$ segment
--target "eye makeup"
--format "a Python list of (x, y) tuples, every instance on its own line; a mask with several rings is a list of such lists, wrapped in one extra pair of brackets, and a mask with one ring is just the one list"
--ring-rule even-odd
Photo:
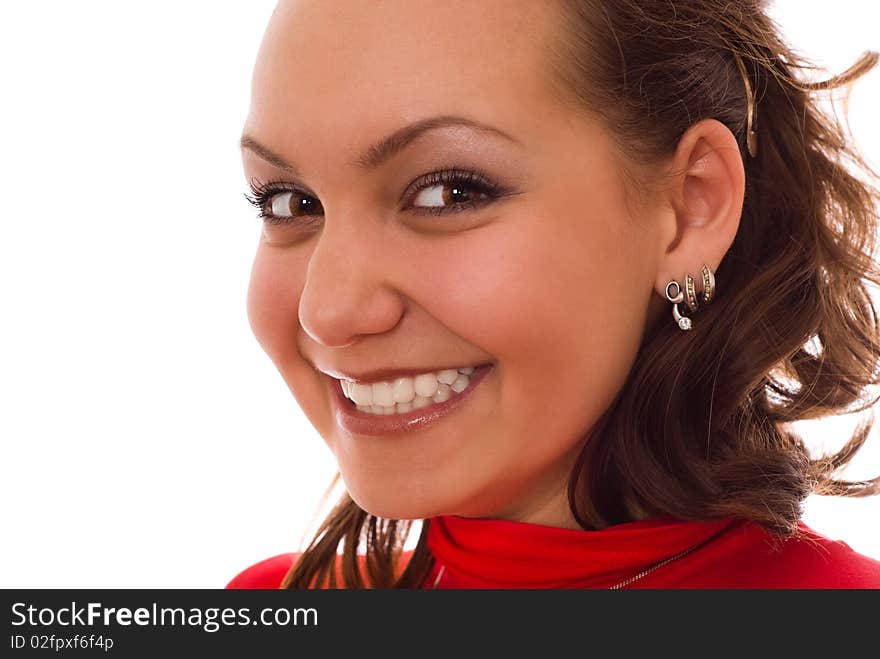
[[(461, 168), (452, 166), (433, 171), (418, 178), (407, 187), (403, 194), (404, 204), (403, 209), (417, 215), (442, 215), (475, 210), (503, 196), (515, 194), (515, 190), (508, 186), (496, 183), (485, 174), (473, 168)], [(251, 194), (245, 194), (246, 199), (258, 210), (258, 216), (267, 224), (287, 224), (310, 225), (314, 223), (314, 218), (323, 213), (323, 208), (315, 197), (303, 191), (295, 184), (288, 181), (275, 180), (264, 182), (252, 178), (251, 183)], [(425, 190), (434, 187), (451, 189), (453, 196), (465, 197), (446, 205), (430, 206), (412, 205), (413, 198)], [(447, 195), (441, 195), (441, 201), (446, 202)], [(305, 212), (301, 215), (296, 214), (298, 210)]]

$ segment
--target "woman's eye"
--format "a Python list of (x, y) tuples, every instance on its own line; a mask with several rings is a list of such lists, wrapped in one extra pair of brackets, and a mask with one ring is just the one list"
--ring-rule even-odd
[(444, 169), (430, 174), (418, 181), (408, 207), (418, 214), (441, 214), (475, 209), (491, 202), (500, 196), (512, 193), (512, 191), (491, 181), (483, 175), (475, 172), (455, 169)]
[(269, 210), (271, 217), (281, 219), (290, 219), (299, 215), (303, 215), (312, 216), (323, 212), (319, 202), (313, 198), (293, 191), (285, 191), (272, 195), (269, 199)]
[(491, 196), (485, 192), (478, 190), (476, 186), (458, 182), (450, 182), (431, 185), (419, 190), (414, 197), (412, 204), (414, 208), (422, 208), (429, 212), (437, 213), (447, 210), (451, 207), (462, 206), (472, 207), (481, 203)]
[(257, 209), (259, 218), (267, 225), (282, 225), (309, 226), (315, 223), (317, 216), (323, 214), (323, 210), (319, 202), (313, 197), (276, 182), (263, 184), (253, 180), (251, 185), (253, 194), (245, 194), (246, 200)]

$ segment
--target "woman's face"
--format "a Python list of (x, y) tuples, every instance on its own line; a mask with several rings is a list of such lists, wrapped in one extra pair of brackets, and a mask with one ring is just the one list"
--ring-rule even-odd
[[(554, 34), (552, 6), (530, 1), (280, 1), (272, 17), (254, 71), (251, 109), (244, 130), (243, 164), (247, 181), (278, 183), (265, 209), (282, 222), (263, 224), (248, 294), (248, 313), (254, 333), (312, 423), (334, 453), (349, 494), (366, 511), (389, 518), (422, 518), (440, 514), (501, 518), (572, 527), (565, 499), (566, 479), (591, 428), (623, 384), (643, 334), (654, 283), (657, 249), (651, 226), (630, 216), (607, 134), (552, 98), (542, 48)], [(370, 416), (351, 408), (341, 415), (334, 376), (390, 383), (361, 389), (377, 396), (407, 396), (408, 383), (368, 373), (385, 369), (417, 372), (492, 364), (448, 413), (433, 419), (434, 401), (397, 418), (427, 417), (394, 432), (368, 423), (395, 415)], [(443, 123), (374, 151), (370, 147), (405, 127), (435, 117), (464, 117), (470, 124)], [(466, 176), (450, 181), (430, 176), (449, 168)], [(421, 378), (424, 393), (441, 386)]]

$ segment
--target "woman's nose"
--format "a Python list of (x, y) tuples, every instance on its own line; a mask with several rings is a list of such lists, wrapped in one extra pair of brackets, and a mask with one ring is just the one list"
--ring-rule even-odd
[(306, 277), (300, 298), (298, 313), (300, 325), (312, 339), (324, 345), (337, 347), (351, 344), (358, 336), (381, 333), (391, 329), (397, 324), (404, 310), (404, 302), (389, 277), (390, 270), (387, 265), (393, 257), (384, 251), (381, 231), (361, 226), (355, 221), (329, 222), (325, 220), (323, 228), (308, 262)]

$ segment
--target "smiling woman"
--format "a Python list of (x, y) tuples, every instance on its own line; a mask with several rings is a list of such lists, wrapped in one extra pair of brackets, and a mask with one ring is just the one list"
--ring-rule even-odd
[[(389, 2), (281, 0), (272, 15), (255, 67), (250, 110), (240, 143), (249, 197), (264, 221), (247, 294), (250, 325), (298, 403), (335, 456), (346, 492), (307, 548), (253, 565), (230, 582), (230, 587), (541, 587), (880, 587), (880, 564), (810, 529), (800, 518), (803, 500), (812, 492), (863, 496), (880, 491), (880, 481), (847, 482), (834, 477), (868, 437), (866, 424), (838, 454), (813, 458), (788, 423), (851, 411), (877, 377), (880, 335), (865, 285), (880, 278), (870, 254), (877, 236), (880, 193), (839, 164), (846, 157), (870, 171), (809, 94), (853, 79), (877, 63), (871, 52), (841, 78), (813, 85), (797, 80), (795, 69), (809, 68), (788, 49), (758, 2), (612, 0)], [(414, 551), (402, 550), (415, 520), (423, 521)]]

